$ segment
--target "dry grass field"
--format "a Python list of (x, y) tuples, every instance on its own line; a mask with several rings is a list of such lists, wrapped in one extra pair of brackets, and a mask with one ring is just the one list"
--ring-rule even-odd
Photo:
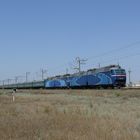
[(0, 90), (0, 140), (140, 140), (140, 90), (30, 90), (18, 91), (15, 95), (15, 102), (12, 102), (11, 90)]

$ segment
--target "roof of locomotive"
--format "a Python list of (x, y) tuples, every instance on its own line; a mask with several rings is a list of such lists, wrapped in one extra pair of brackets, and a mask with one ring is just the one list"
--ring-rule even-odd
[(89, 69), (88, 72), (103, 72), (108, 71), (112, 69), (118, 69), (122, 68), (118, 65), (110, 65), (108, 66), (99, 68)]
[(112, 69), (118, 69), (122, 68), (118, 65), (109, 65), (109, 66), (98, 68), (89, 69), (89, 70), (76, 73), (71, 74), (59, 75), (52, 77), (51, 77), (47, 79), (53, 80), (59, 78), (64, 78), (76, 76), (87, 74), (89, 72), (96, 73), (108, 71)]

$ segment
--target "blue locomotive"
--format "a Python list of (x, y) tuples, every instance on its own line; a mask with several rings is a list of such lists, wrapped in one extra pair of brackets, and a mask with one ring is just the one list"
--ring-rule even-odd
[(42, 81), (37, 81), (25, 83), (19, 83), (15, 84), (7, 85), (0, 86), (0, 88), (18, 88), (22, 89), (33, 88), (43, 88), (47, 89), (64, 88), (108, 88), (121, 87), (125, 87), (126, 83), (126, 74), (125, 69), (123, 69), (118, 65), (109, 65), (111, 66), (101, 67), (103, 68), (92, 69), (78, 73), (62, 75), (48, 78), (46, 80)]
[(91, 69), (87, 71), (73, 74), (71, 75), (66, 75), (53, 77), (46, 80), (45, 81), (45, 88), (88, 88), (99, 88), (118, 87), (124, 87), (126, 84), (126, 73), (124, 69), (123, 69), (118, 65), (111, 65), (106, 67), (95, 69)]

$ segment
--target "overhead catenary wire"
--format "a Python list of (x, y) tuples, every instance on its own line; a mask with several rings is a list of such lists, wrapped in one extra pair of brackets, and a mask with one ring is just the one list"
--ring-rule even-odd
[[(92, 59), (96, 60), (94, 59), (100, 58), (106, 56), (110, 54), (114, 54), (121, 51), (122, 53), (122, 50), (128, 49), (133, 47), (137, 47), (139, 46), (136, 46), (140, 44), (140, 41), (135, 41), (137, 42), (131, 43), (130, 44), (114, 49), (110, 50), (100, 54), (89, 57), (86, 57), (87, 59), (91, 61)], [(66, 64), (62, 64), (61, 66), (58, 66), (54, 68), (53, 68), (49, 70), (54, 70), (58, 68), (61, 68), (61, 70), (63, 66), (64, 67), (68, 65), (68, 63), (64, 63)], [(101, 62), (98, 62), (98, 65), (101, 66)], [(70, 65), (74, 66), (73, 65), (72, 63), (74, 62), (70, 62)], [(120, 57), (119, 57), (116, 59), (120, 59)], [(64, 69), (65, 71), (65, 68)]]
[(131, 54), (119, 57), (120, 58), (112, 58), (108, 60), (102, 61), (99, 63), (103, 64), (114, 61), (119, 61), (127, 58), (131, 58), (137, 56), (139, 56), (140, 54), (140, 53), (136, 53), (138, 54)]
[(105, 56), (113, 53), (117, 53), (119, 50), (119, 52), (126, 49), (133, 47), (139, 47), (135, 45), (137, 45), (140, 44), (140, 41), (138, 41), (133, 43), (132, 43), (118, 48), (110, 50), (100, 54), (89, 57), (88, 59), (93, 59)]
[[(88, 56), (88, 60), (92, 60), (94, 58), (95, 59), (103, 57), (110, 54), (114, 54), (123, 50), (134, 47), (139, 47), (136, 45), (140, 44), (140, 41), (139, 41), (132, 43), (128, 45), (124, 46), (114, 49), (110, 50), (100, 54), (89, 57)], [(99, 62), (99, 66), (100, 65), (104, 63), (111, 62), (112, 61), (125, 59), (129, 57), (133, 57), (139, 55), (140, 55), (140, 54), (136, 54), (132, 55), (122, 56), (114, 59), (114, 58), (110, 60)], [(64, 71), (67, 64), (68, 66), (68, 63), (64, 63), (66, 64), (63, 64), (54, 68), (47, 69), (49, 70), (53, 70), (51, 71), (61, 68), (61, 70), (64, 66)], [(15, 78), (15, 82), (17, 82), (17, 80), (19, 79)]]

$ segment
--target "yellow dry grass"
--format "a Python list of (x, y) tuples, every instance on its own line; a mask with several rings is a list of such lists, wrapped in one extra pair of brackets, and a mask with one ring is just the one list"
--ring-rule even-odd
[(140, 138), (140, 90), (30, 90), (18, 91), (15, 96), (16, 96), (15, 102), (12, 102), (11, 91), (0, 91), (0, 139), (5, 140), (139, 140)]

